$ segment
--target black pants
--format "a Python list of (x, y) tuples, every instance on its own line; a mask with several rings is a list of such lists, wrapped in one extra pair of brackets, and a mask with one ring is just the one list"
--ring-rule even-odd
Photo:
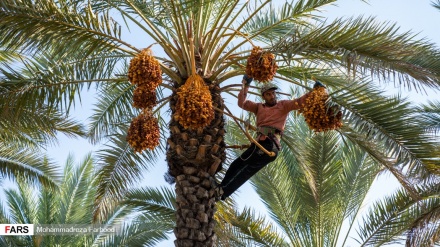
[(258, 141), (266, 150), (275, 152), (275, 156), (271, 157), (265, 153), (253, 143), (251, 145), (242, 155), (232, 162), (223, 179), (220, 185), (224, 192), (221, 199), (223, 200), (230, 196), (233, 193), (249, 179), (261, 169), (269, 163), (275, 160), (278, 154), (278, 150), (272, 140), (267, 138), (263, 141)]

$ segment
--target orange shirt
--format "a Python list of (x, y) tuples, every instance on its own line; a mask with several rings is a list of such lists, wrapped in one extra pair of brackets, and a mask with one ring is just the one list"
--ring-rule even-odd
[(292, 100), (283, 100), (277, 101), (276, 105), (270, 107), (262, 103), (257, 103), (246, 99), (246, 95), (244, 92), (243, 88), (238, 95), (238, 106), (243, 109), (256, 114), (257, 123), (257, 127), (265, 126), (269, 126), (274, 127), (284, 132), (285, 125), (289, 112), (293, 110), (297, 110), (302, 108), (309, 93), (307, 93), (299, 98)]

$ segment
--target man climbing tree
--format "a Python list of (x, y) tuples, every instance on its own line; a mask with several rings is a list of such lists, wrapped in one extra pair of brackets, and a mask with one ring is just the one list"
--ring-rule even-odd
[[(254, 79), (244, 74), (242, 82), (243, 86), (238, 95), (238, 105), (239, 107), (256, 115), (256, 122), (258, 135), (257, 138), (258, 143), (265, 149), (272, 152), (272, 155), (267, 154), (254, 143), (243, 153), (235, 160), (231, 164), (217, 190), (218, 195), (222, 201), (232, 194), (250, 178), (266, 165), (276, 159), (278, 152), (281, 148), (280, 139), (283, 133), (287, 117), (290, 111), (301, 109), (310, 93), (307, 93), (299, 98), (291, 100), (283, 100), (277, 101), (276, 91), (278, 87), (271, 83), (264, 83), (260, 90), (264, 103), (257, 103), (246, 99), (250, 84)], [(314, 85), (314, 88), (321, 87), (326, 87), (317, 80)]]

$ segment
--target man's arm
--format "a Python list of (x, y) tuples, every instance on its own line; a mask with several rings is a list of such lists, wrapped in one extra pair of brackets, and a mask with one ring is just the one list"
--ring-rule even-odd
[[(309, 92), (305, 94), (298, 98), (294, 99), (291, 100), (288, 105), (289, 107), (288, 111), (293, 110), (297, 110), (302, 109), (305, 105), (307, 99), (311, 92)], [(320, 82), (319, 81), (315, 81), (315, 83), (313, 86), (314, 89), (317, 88), (321, 87), (326, 88), (326, 86)]]
[(249, 111), (256, 113), (257, 108), (257, 104), (254, 102), (247, 100), (246, 99), (249, 88), (251, 83), (253, 79), (249, 77), (246, 75), (243, 76), (242, 84), (242, 88), (238, 95), (238, 106), (243, 109)]

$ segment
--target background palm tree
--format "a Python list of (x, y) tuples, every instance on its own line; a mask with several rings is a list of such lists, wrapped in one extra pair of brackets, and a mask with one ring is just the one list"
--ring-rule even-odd
[[(57, 110), (46, 106), (44, 103), (39, 105), (34, 104), (22, 105), (10, 94), (9, 90), (19, 90), (14, 93), (20, 94), (20, 87), (9, 87), (13, 85), (8, 83), (2, 79), (8, 75), (10, 66), (26, 60), (23, 54), (8, 43), (3, 42), (0, 46), (0, 75), (3, 75), (0, 84), (0, 179), (5, 178), (26, 180), (29, 182), (34, 182), (38, 181), (44, 185), (54, 188), (59, 181), (59, 172), (56, 167), (52, 163), (45, 160), (44, 156), (39, 154), (45, 148), (57, 142), (56, 138), (57, 134), (62, 133), (68, 136), (73, 137), (84, 136), (84, 130), (83, 126)], [(14, 76), (22, 77), (27, 75), (21, 74)], [(25, 62), (25, 65), (31, 66)]]
[[(35, 187), (21, 181), (16, 188), (6, 189), (6, 203), (1, 205), (0, 218), (2, 223), (21, 224), (34, 224), (34, 232), (38, 226), (54, 228), (58, 225), (81, 227), (87, 228), (93, 226), (93, 210), (96, 193), (96, 172), (92, 158), (90, 154), (81, 162), (77, 165), (70, 156), (64, 166), (64, 172), (61, 183), (58, 189), (49, 189), (44, 186)], [(111, 227), (117, 230), (117, 234), (106, 234), (101, 232), (69, 235), (55, 234), (46, 234), (39, 233), (32, 236), (0, 236), (0, 246), (6, 246), (85, 246), (156, 246), (157, 242), (165, 239), (167, 230), (172, 229), (173, 224), (172, 220), (158, 222), (152, 220), (145, 215), (140, 216), (137, 208), (130, 206), (129, 202), (117, 207), (100, 225), (95, 225), (96, 229), (100, 227)], [(127, 201), (138, 199), (130, 194)], [(154, 200), (154, 197), (145, 192), (150, 200)]]
[[(49, 108), (45, 104), (39, 105), (20, 105), (12, 95), (7, 92), (5, 88), (12, 86), (3, 80), (0, 84), (0, 122), (0, 179), (5, 178), (9, 178), (13, 179), (18, 178), (33, 182), (38, 181), (45, 185), (55, 188), (59, 180), (59, 172), (54, 164), (45, 160), (43, 155), (39, 154), (45, 148), (57, 142), (56, 138), (57, 134), (62, 133), (72, 137), (84, 136), (84, 129), (80, 124), (54, 109)], [(9, 50), (0, 50), (0, 62), (5, 66), (0, 68), (1, 74), (5, 75), (9, 74), (6, 68), (11, 64), (22, 59), (18, 52)], [(16, 93), (22, 89), (17, 89)]]
[[(170, 174), (177, 178), (176, 187), (177, 199), (176, 234), (178, 246), (212, 246), (215, 241), (213, 214), (216, 210), (212, 185), (209, 181), (221, 167), (226, 158), (224, 138), (224, 114), (216, 110), (214, 122), (202, 130), (185, 130), (174, 118), (177, 91), (194, 69), (210, 88), (214, 106), (225, 111), (224, 94), (236, 94), (239, 85), (229, 84), (228, 79), (243, 74), (245, 64), (253, 45), (258, 44), (276, 55), (279, 67), (277, 79), (307, 90), (311, 75), (326, 83), (334, 101), (342, 107), (346, 126), (338, 132), (340, 138), (352, 142), (393, 174), (414, 200), (421, 200), (420, 194), (408, 179), (407, 175), (415, 175), (420, 179), (430, 178), (437, 169), (437, 141), (411, 122), (402, 124), (400, 118), (405, 109), (405, 103), (393, 98), (385, 99), (379, 97), (377, 90), (369, 87), (373, 79), (390, 79), (407, 86), (435, 88), (439, 86), (439, 50), (426, 40), (416, 40), (411, 33), (398, 34), (395, 26), (377, 23), (371, 18), (348, 19), (325, 23), (313, 12), (335, 1), (328, 0), (310, 1), (296, 1), (269, 8), (272, 2), (178, 1), (62, 1), (42, 0), (37, 3), (6, 0), (0, 6), (1, 33), (0, 45), (27, 55), (20, 66), (2, 67), (2, 95), (13, 100), (18, 109), (39, 109), (43, 106), (66, 114), (79, 98), (83, 89), (96, 89), (99, 100), (88, 131), (91, 142), (106, 142), (106, 147), (100, 153), (99, 183), (95, 205), (95, 218), (102, 220), (116, 207), (129, 187), (139, 180), (143, 171), (154, 163), (155, 152), (165, 151), (165, 135), (169, 135), (167, 142), (167, 158)], [(128, 123), (139, 112), (131, 106), (133, 86), (127, 80), (127, 61), (139, 52), (122, 33), (122, 25), (135, 26), (152, 41), (147, 46), (155, 41), (165, 81), (157, 90), (159, 105), (154, 112), (162, 124), (163, 143), (152, 152), (134, 153), (125, 140)], [(314, 177), (312, 164), (301, 162), (301, 167), (313, 196), (317, 200), (320, 180)], [(191, 51), (196, 54), (195, 68), (189, 63)], [(191, 35), (194, 39), (194, 48), (189, 41)], [(169, 103), (171, 111), (163, 109)], [(110, 16), (118, 17), (119, 23)]]
[[(314, 133), (310, 132), (303, 119), (292, 115), (287, 124), (288, 128), (283, 137), (284, 147), (280, 157), (273, 163), (265, 168), (252, 179), (252, 183), (268, 210), (268, 214), (282, 232), (279, 236), (287, 242), (275, 244), (262, 239), (259, 243), (263, 246), (353, 246), (381, 246), (394, 243), (410, 246), (434, 246), (439, 244), (440, 200), (438, 193), (440, 179), (436, 176), (429, 176), (424, 179), (416, 181), (411, 180), (412, 184), (418, 184), (415, 188), (419, 199), (415, 199), (403, 188), (377, 202), (371, 203), (371, 187), (378, 176), (385, 176), (391, 172), (374, 156), (370, 155), (369, 151), (344, 136), (349, 132), (345, 129), (351, 124), (346, 124), (340, 132)], [(419, 111), (419, 106), (407, 103), (396, 121), (420, 127), (419, 131), (423, 131), (423, 126), (429, 126), (432, 119), (420, 117), (426, 112)], [(238, 140), (243, 137), (237, 128), (231, 128), (227, 139)], [(237, 220), (231, 223), (245, 232), (251, 221)], [(249, 238), (255, 234), (249, 230), (247, 233)], [(388, 98), (378, 96), (375, 100)], [(406, 100), (394, 99), (401, 102)], [(406, 115), (413, 117), (406, 119)], [(429, 129), (427, 133), (433, 133)]]

